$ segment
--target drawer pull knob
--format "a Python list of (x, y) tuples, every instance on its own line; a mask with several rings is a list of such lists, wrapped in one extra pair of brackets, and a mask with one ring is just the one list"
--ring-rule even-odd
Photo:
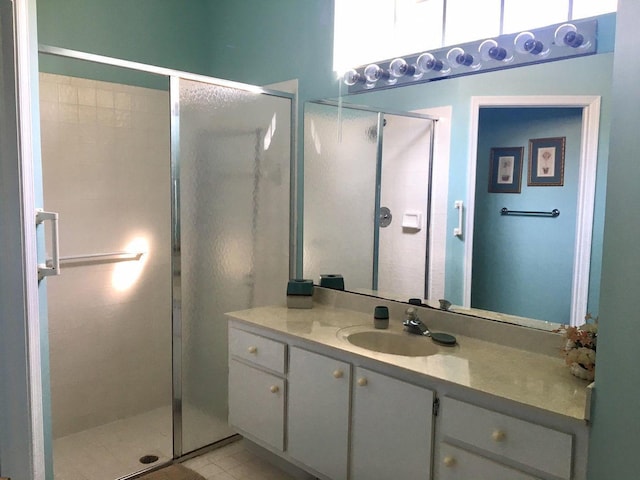
[(506, 434), (504, 431), (500, 430), (494, 430), (492, 434), (492, 439), (497, 442), (500, 442), (506, 439)]
[(252, 346), (248, 347), (248, 352), (251, 354), (256, 354), (257, 352), (257, 347), (255, 346)]
[(334, 378), (338, 379), (343, 377), (344, 374), (342, 370), (338, 369), (337, 369), (333, 371), (333, 374)]
[(275, 393), (274, 394), (278, 392), (279, 391), (279, 387), (276, 385), (272, 385), (270, 388), (271, 393)]
[(364, 377), (358, 379), (357, 384), (360, 386), (366, 386), (368, 383), (367, 379)]
[(452, 467), (456, 464), (456, 460), (455, 457), (451, 456), (445, 456), (443, 460), (444, 465), (447, 467)]

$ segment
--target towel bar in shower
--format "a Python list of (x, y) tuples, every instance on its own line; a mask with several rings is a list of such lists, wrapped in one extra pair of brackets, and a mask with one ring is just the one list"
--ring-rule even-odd
[(121, 251), (119, 252), (114, 252), (67, 256), (61, 256), (59, 259), (61, 264), (67, 263), (89, 261), (97, 260), (106, 262), (111, 261), (115, 262), (139, 260), (145, 252), (127, 252)]
[(557, 209), (552, 210), (551, 212), (539, 211), (520, 211), (510, 210), (505, 207), (500, 210), (500, 214), (504, 216), (508, 215), (521, 216), (531, 216), (550, 217), (554, 218), (560, 216), (560, 211)]

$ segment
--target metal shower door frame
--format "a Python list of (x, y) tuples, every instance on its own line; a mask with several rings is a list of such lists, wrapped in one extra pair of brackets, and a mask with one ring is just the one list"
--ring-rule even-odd
[(171, 220), (172, 236), (171, 245), (172, 257), (171, 261), (172, 281), (171, 289), (172, 293), (172, 414), (173, 436), (173, 458), (177, 459), (188, 453), (183, 451), (182, 372), (182, 318), (180, 282), (174, 281), (180, 278), (180, 266), (181, 262), (179, 242), (180, 222), (180, 184), (179, 105), (179, 80), (191, 80), (221, 87), (232, 88), (260, 95), (273, 96), (288, 99), (291, 105), (290, 154), (289, 238), (289, 277), (295, 277), (295, 260), (298, 249), (297, 226), (298, 221), (297, 202), (297, 189), (296, 132), (297, 126), (296, 95), (252, 85), (222, 79), (100, 55), (52, 46), (39, 45), (39, 53), (111, 66), (163, 76), (169, 78), (170, 92), (171, 204)]

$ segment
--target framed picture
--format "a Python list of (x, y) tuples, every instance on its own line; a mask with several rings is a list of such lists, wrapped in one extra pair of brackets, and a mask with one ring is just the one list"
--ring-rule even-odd
[(529, 142), (529, 151), (528, 186), (563, 186), (564, 178), (565, 149), (566, 137), (531, 139)]
[(502, 148), (492, 148), (490, 155), (489, 192), (494, 193), (520, 193), (521, 189), (522, 166), (523, 160), (524, 147), (506, 147)]

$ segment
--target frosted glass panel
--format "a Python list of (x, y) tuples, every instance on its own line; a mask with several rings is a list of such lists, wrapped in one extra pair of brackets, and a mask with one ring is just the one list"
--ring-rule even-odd
[(353, 291), (359, 289), (371, 289), (374, 230), (377, 136), (377, 114), (343, 108), (340, 121), (337, 107), (307, 103), (305, 114), (305, 144), (304, 251), (304, 276), (318, 282), (320, 274), (337, 273), (344, 275), (346, 289)]
[(289, 275), (289, 203), (290, 181), (290, 100), (192, 81), (180, 80), (179, 130), (180, 134), (179, 176), (181, 279), (182, 305), (183, 449), (185, 453), (226, 437), (233, 433), (227, 425), (227, 326), (224, 312), (283, 302)]

